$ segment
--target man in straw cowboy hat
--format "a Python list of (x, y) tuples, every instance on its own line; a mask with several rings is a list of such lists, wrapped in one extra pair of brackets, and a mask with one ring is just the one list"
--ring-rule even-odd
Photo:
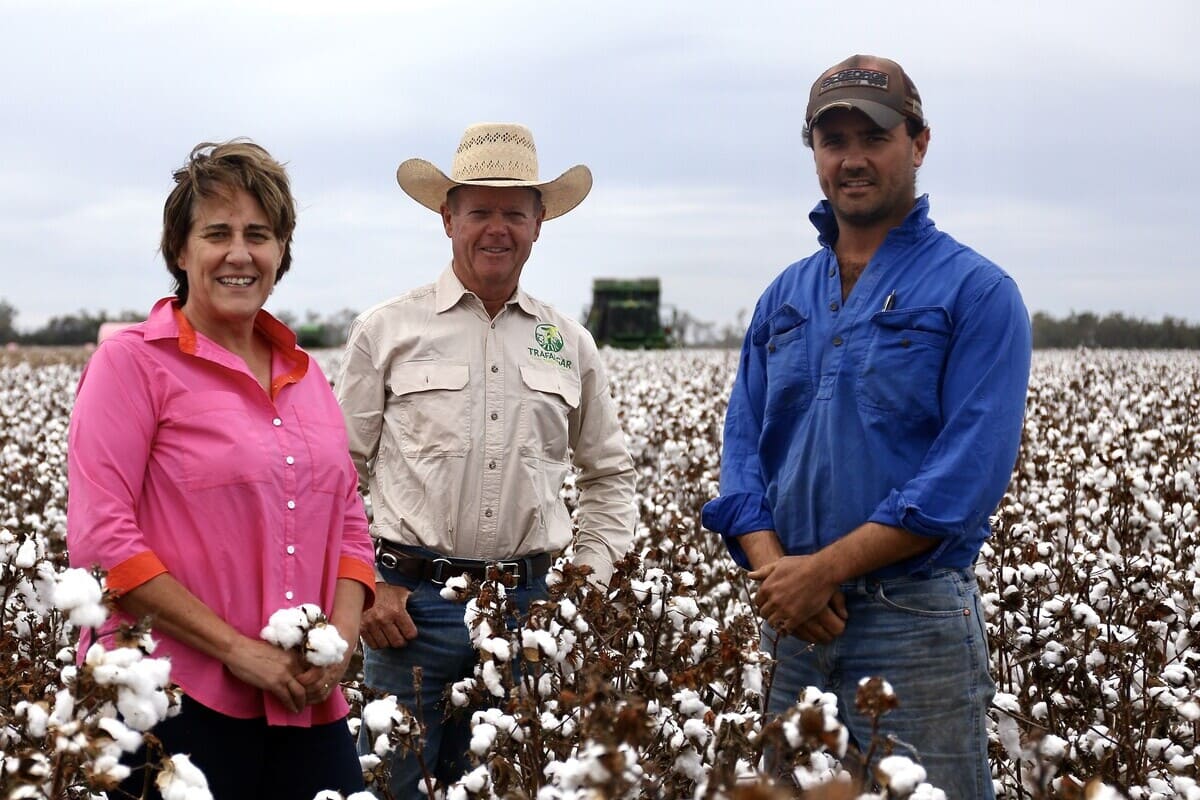
[(926, 156), (930, 135), (916, 87), (897, 62), (872, 56), (854, 56), (825, 71), (811, 87), (804, 140), (812, 149), (819, 183), (826, 198), (811, 213), (821, 250), (785, 269), (760, 298), (747, 332), (726, 418), (719, 498), (705, 505), (703, 525), (722, 534), (730, 552), (759, 584), (755, 601), (765, 621), (763, 641), (778, 657), (770, 701), (772, 712), (787, 708), (806, 685), (837, 693), (840, 712), (860, 749), (872, 745), (872, 720), (855, 707), (859, 680), (878, 675), (892, 684), (900, 706), (881, 717), (880, 733), (925, 767), (930, 782), (954, 798), (990, 798), (993, 792), (987, 756), (986, 714), (995, 688), (988, 674), (987, 643), (972, 566), (989, 531), (989, 516), (1005, 493), (1020, 441), (1031, 352), (1031, 330), (1027, 312), (1013, 279), (988, 260), (939, 231), (929, 217), (928, 196), (916, 197), (916, 172)]
[[(470, 675), (476, 658), (463, 619), (463, 606), (439, 596), (445, 579), (465, 572), (481, 579), (497, 564), (521, 607), (545, 594), (545, 577), (555, 555), (572, 542), (572, 521), (559, 493), (572, 463), (578, 470), (578, 535), (574, 542), (575, 561), (592, 567), (594, 580), (606, 583), (631, 542), (635, 522), (634, 471), (594, 340), (581, 324), (523, 292), (518, 280), (544, 222), (574, 209), (589, 193), (593, 179), (587, 166), (574, 166), (554, 180), (540, 181), (533, 135), (524, 125), (488, 123), (469, 126), (461, 139), (449, 177), (428, 161), (413, 158), (399, 165), (396, 180), (414, 200), (439, 214), (452, 250), (452, 261), (436, 281), (364, 311), (353, 323), (337, 387), (362, 488), (370, 490), (378, 551), (376, 604), (363, 619), (366, 684), (396, 694), (400, 704), (417, 709), (412, 667), (423, 667), (420, 703), (426, 728), (425, 764), (443, 784), (458, 778), (468, 765), (468, 721), (443, 718), (442, 694), (447, 684)], [(415, 757), (395, 759), (391, 787), (395, 797), (412, 797), (422, 776)]]

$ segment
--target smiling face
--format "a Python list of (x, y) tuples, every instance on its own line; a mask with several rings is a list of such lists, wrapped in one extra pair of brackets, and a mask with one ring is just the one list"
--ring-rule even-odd
[(445, 231), (452, 241), (454, 272), (464, 286), (480, 298), (493, 316), (516, 289), (522, 269), (540, 232), (545, 210), (535, 189), (523, 188), (504, 188), (462, 185), (454, 190), (441, 209)]
[(198, 198), (193, 206), (192, 223), (184, 246), (177, 259), (178, 267), (187, 274), (188, 296), (182, 311), (196, 330), (217, 341), (252, 332), (254, 319), (272, 291), (283, 256), (285, 243), (279, 240), (259, 202), (244, 189), (236, 189)]
[(890, 129), (883, 129), (862, 112), (854, 109), (831, 109), (820, 116), (813, 130), (813, 148), (817, 174), (822, 190), (833, 208), (839, 224), (843, 228), (890, 228), (900, 224), (913, 205), (915, 197), (916, 171), (923, 161), (929, 143), (929, 128), (910, 138), (903, 122)]

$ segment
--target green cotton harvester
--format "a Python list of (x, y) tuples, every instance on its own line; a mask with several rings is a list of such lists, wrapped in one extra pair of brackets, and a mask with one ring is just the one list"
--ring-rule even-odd
[(593, 300), (584, 322), (599, 346), (632, 349), (654, 349), (663, 348), (673, 345), (670, 325), (664, 325), (660, 317), (660, 282), (658, 278), (615, 279), (598, 278), (593, 281)]

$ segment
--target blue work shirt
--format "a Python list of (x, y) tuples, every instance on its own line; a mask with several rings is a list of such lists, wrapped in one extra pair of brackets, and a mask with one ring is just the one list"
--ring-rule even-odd
[(842, 304), (839, 266), (833, 250), (838, 228), (831, 206), (823, 200), (810, 215), (823, 249), (785, 269), (759, 299), (746, 335), (726, 416), (719, 497), (705, 504), (703, 526), (722, 535), (734, 560), (749, 567), (737, 537), (760, 529), (774, 530), (787, 554), (812, 554), (870, 521), (941, 540), (932, 550), (872, 573), (880, 578), (970, 566), (989, 532), (989, 519), (1008, 486), (1020, 441), (1031, 355), (1031, 325), (1015, 282), (996, 265), (937, 229), (928, 215), (928, 197), (921, 196), (900, 226), (891, 230)]

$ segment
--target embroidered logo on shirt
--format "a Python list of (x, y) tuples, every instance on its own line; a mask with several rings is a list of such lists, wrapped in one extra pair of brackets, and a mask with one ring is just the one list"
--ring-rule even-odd
[(549, 323), (543, 323), (536, 326), (534, 333), (534, 337), (538, 347), (528, 347), (530, 358), (556, 364), (563, 369), (571, 369), (572, 361), (557, 354), (565, 347), (565, 341), (557, 325)]
[(561, 351), (564, 345), (564, 340), (561, 333), (556, 325), (543, 323), (538, 325), (535, 329), (534, 336), (537, 343), (544, 350), (555, 353)]

